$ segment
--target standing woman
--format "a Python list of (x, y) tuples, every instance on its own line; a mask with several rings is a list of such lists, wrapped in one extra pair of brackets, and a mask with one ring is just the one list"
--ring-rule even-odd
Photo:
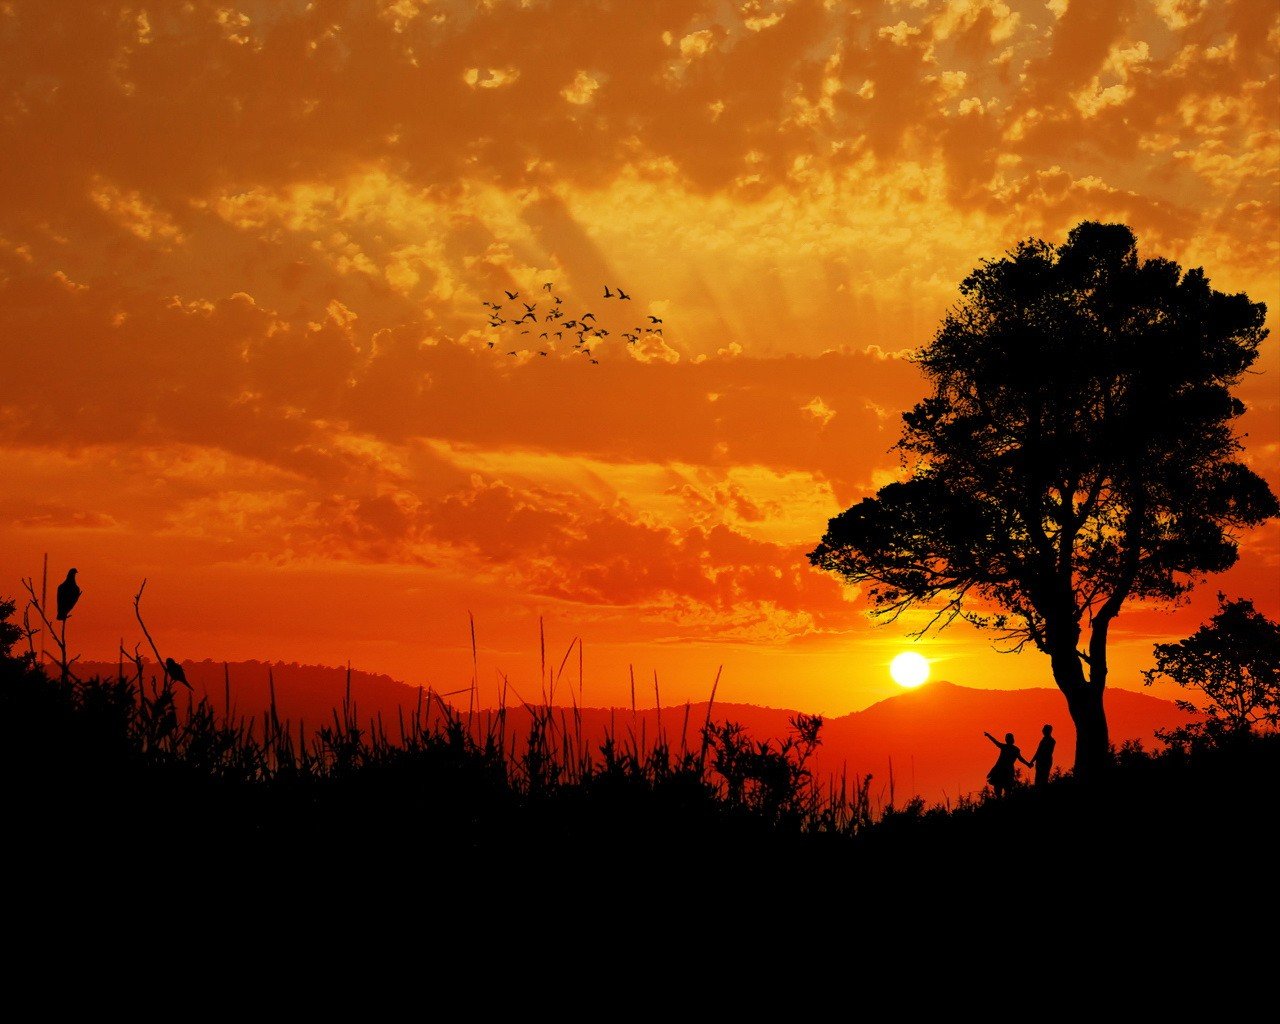
[(1015, 745), (1013, 733), (1007, 733), (1003, 744), (987, 731), (984, 735), (1001, 750), (997, 760), (988, 774), (987, 778), (992, 787), (996, 797), (1000, 797), (1011, 791), (1015, 783), (1016, 764), (1019, 760), (1030, 768), (1030, 763), (1023, 758), (1019, 748)]

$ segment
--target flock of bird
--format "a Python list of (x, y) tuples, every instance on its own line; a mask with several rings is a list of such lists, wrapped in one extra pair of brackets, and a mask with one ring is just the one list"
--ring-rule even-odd
[[(531, 349), (540, 357), (549, 357), (556, 343), (576, 337), (572, 344), (573, 351), (597, 365), (600, 360), (592, 355), (591, 346), (603, 343), (612, 333), (591, 310), (570, 318), (564, 311), (564, 300), (555, 293), (554, 282), (545, 282), (540, 288), (550, 299), (541, 297), (533, 302), (524, 301), (519, 291), (503, 290), (506, 303), (485, 300), (481, 303), (488, 311), (490, 329), (518, 339), (527, 335), (529, 343), (544, 342), (546, 346)], [(651, 314), (640, 319), (649, 321), (616, 333), (634, 346), (646, 335), (663, 336), (663, 319)], [(612, 290), (607, 284), (603, 286), (602, 300), (631, 301), (631, 295), (617, 285)], [(519, 356), (521, 349), (515, 348), (506, 351), (507, 356)], [(499, 348), (499, 341), (491, 340), (486, 343), (489, 349)]]

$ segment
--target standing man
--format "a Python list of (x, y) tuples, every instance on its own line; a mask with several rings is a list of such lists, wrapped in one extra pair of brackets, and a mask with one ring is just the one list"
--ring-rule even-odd
[(1047, 724), (1042, 728), (1043, 736), (1038, 745), (1037, 749), (1030, 762), (1035, 771), (1034, 785), (1038, 788), (1045, 786), (1049, 779), (1052, 767), (1054, 749), (1056, 742), (1052, 735), (1052, 725)]

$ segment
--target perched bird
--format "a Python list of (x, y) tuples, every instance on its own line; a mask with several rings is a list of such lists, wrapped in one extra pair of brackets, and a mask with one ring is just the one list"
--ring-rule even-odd
[(614, 297), (614, 293), (611, 292), (607, 284), (604, 287), (604, 298)]
[(57, 606), (56, 619), (62, 621), (66, 620), (80, 597), (82, 592), (76, 581), (77, 569), (71, 568), (68, 572), (66, 578), (56, 589), (56, 600)]
[(519, 297), (519, 292), (514, 292), (508, 291), (504, 289), (504, 292), (509, 300), (514, 300)]
[(652, 323), (658, 324), (663, 322), (663, 320), (653, 315), (649, 315), (648, 318)]
[(165, 667), (167, 675), (176, 682), (186, 686), (191, 689), (191, 687), (180, 664), (171, 657), (166, 659), (165, 663)]
[(630, 300), (631, 296), (624, 292), (619, 286), (617, 296), (621, 300)]

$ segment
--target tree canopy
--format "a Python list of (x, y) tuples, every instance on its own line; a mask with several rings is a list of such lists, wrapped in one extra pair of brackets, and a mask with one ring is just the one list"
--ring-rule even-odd
[(1187, 710), (1204, 711), (1208, 722), (1232, 732), (1246, 731), (1261, 723), (1280, 727), (1280, 625), (1256, 610), (1251, 599), (1229, 600), (1219, 592), (1219, 611), (1204, 625), (1183, 641), (1155, 645), (1156, 666), (1144, 674), (1148, 684), (1165, 677), (1181, 686), (1198, 689), (1209, 699), (1206, 707), (1198, 708), (1186, 701), (1178, 702)]

